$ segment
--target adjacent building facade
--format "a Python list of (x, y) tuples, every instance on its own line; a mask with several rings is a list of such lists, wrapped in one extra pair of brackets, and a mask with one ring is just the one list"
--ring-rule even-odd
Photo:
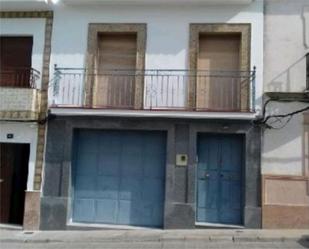
[[(2, 1), (1, 24), (1, 75), (0, 101), (5, 115), (1, 121), (1, 165), (16, 165), (8, 155), (11, 144), (21, 143), (30, 148), (30, 159), (25, 164), (25, 178), (27, 182), (26, 203), (23, 222), (25, 229), (60, 230), (70, 229), (155, 227), (168, 229), (214, 227), (249, 228), (274, 227), (284, 215), (285, 201), (276, 211), (278, 200), (272, 202), (285, 180), (297, 191), (304, 191), (297, 201), (302, 202), (298, 211), (307, 212), (305, 188), (307, 169), (299, 160), (308, 161), (304, 155), (309, 147), (302, 147), (291, 171), (280, 159), (273, 159), (277, 153), (293, 157), (293, 152), (285, 146), (307, 146), (308, 131), (302, 125), (302, 114), (291, 120), (298, 126), (287, 126), (281, 131), (265, 130), (267, 116), (273, 113), (306, 106), (304, 64), (302, 58), (298, 69), (299, 85), (286, 87), (283, 80), (280, 89), (274, 86), (279, 82), (273, 79), (280, 70), (276, 52), (289, 45), (278, 41), (279, 32), (276, 26), (284, 13), (273, 14), (284, 10), (271, 1), (251, 0), (134, 1), (80, 0), (42, 1), (17, 1)], [(28, 83), (16, 85), (16, 71), (23, 55), (28, 64), (22, 65), (33, 69), (26, 71), (22, 82), (32, 82), (34, 72), (40, 71), (36, 87)], [(23, 95), (30, 91), (37, 94), (35, 117), (21, 116), (20, 112), (27, 108)], [(290, 90), (300, 103), (278, 104), (281, 108), (275, 108), (275, 102), (267, 99)], [(304, 56), (306, 48), (302, 47), (301, 31), (308, 27), (301, 26), (293, 38), (299, 42), (297, 55)], [(7, 68), (14, 67), (14, 78), (7, 78)], [(295, 59), (291, 50), (291, 61), (281, 60), (283, 68)], [(12, 193), (1, 187), (1, 198)], [(295, 139), (286, 140), (286, 128)], [(293, 15), (298, 7), (289, 6)], [(10, 219), (4, 223), (17, 223)], [(263, 86), (268, 95), (263, 96)], [(278, 135), (280, 143), (274, 144)], [(266, 100), (267, 111), (263, 112)]]
[(265, 1), (265, 29), (264, 42), (265, 46), (264, 55), (264, 83), (266, 116), (287, 114), (307, 108), (307, 113), (306, 111), (284, 118), (272, 117), (266, 123), (269, 127), (264, 131), (262, 160), (263, 190), (263, 228), (309, 228), (309, 209), (308, 154), (309, 150), (308, 145), (308, 113), (309, 99), (308, 70), (309, 62), (308, 58), (309, 46), (309, 1)]
[(25, 229), (38, 229), (40, 192), (43, 158), (45, 139), (45, 131), (47, 100), (47, 88), (49, 77), (49, 67), (52, 15), (51, 11), (17, 11), (17, 3), (13, 3), (11, 11), (4, 11), (0, 13), (0, 47), (1, 51), (0, 84), (0, 135), (1, 173), (0, 200), (1, 204), (0, 217), (0, 223), (19, 225), (23, 225)]

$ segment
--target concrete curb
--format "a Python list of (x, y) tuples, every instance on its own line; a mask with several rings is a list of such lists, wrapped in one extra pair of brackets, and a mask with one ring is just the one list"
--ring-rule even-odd
[(181, 241), (179, 240), (188, 241), (196, 241), (219, 242), (225, 241), (234, 242), (274, 242), (303, 241), (309, 244), (309, 238), (303, 238), (299, 237), (295, 238), (290, 238), (280, 237), (282, 238), (274, 237), (275, 238), (269, 237), (265, 238), (261, 237), (242, 237), (211, 236), (202, 238), (187, 237), (183, 238), (179, 237), (171, 238), (115, 238), (102, 238), (76, 239), (72, 240), (68, 239), (67, 240), (63, 239), (30, 239), (32, 238), (26, 239), (21, 239), (23, 238), (18, 239), (14, 238), (15, 239), (0, 239), (0, 243), (82, 243), (100, 243), (107, 242), (111, 243), (126, 242), (164, 242)]
[(244, 230), (240, 231), (226, 230), (173, 230), (175, 231), (168, 230), (164, 231), (160, 230), (156, 231), (109, 231), (77, 231), (35, 231), (37, 232), (24, 231), (0, 230), (0, 243), (102, 243), (107, 242), (111, 243), (126, 242), (162, 242), (187, 241), (224, 242), (222, 241), (239, 243), (244, 242), (284, 242), (293, 241), (309, 243), (309, 230), (304, 230), (300, 231), (294, 230), (288, 231), (284, 230), (268, 231), (262, 230), (252, 231)]

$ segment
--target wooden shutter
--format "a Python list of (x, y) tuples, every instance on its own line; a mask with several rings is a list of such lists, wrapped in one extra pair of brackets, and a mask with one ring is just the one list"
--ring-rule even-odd
[(0, 37), (0, 86), (28, 87), (30, 87), (31, 59), (32, 53), (33, 37)]
[[(97, 106), (121, 108), (130, 108), (134, 106), (134, 93), (135, 77), (134, 73), (136, 68), (137, 42), (137, 34), (125, 34), (105, 33), (98, 36), (98, 57), (97, 61), (98, 71), (98, 75), (96, 81), (95, 88), (94, 105)], [(115, 70), (119, 70), (116, 74)]]
[[(230, 34), (207, 34), (199, 36), (199, 48), (197, 66), (197, 70), (207, 70), (207, 72), (201, 72), (202, 77), (197, 77), (197, 97), (196, 102), (197, 109), (224, 110), (236, 110), (240, 109), (240, 87), (239, 85), (240, 81), (237, 76), (240, 66), (240, 60), (239, 56), (240, 50), (240, 35)], [(231, 73), (227, 73), (215, 72), (218, 71), (235, 71)]]

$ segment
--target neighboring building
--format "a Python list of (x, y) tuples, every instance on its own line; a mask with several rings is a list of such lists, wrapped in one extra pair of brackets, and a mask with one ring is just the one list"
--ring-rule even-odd
[[(8, 4), (0, 0), (0, 128), (0, 204), (0, 223), (15, 225), (23, 225), (25, 229), (39, 229), (39, 207), (41, 172), (43, 162), (45, 126), (44, 122), (47, 104), (47, 92), (50, 50), (51, 27), (52, 21), (52, 12), (44, 11), (17, 11), (23, 4), (11, 0)], [(42, 6), (46, 5), (43, 0)]]
[(51, 63), (56, 65), (53, 71), (49, 94), (50, 110), (47, 133), (44, 173), (41, 200), (41, 229), (70, 229), (91, 226), (97, 227), (130, 226), (172, 228), (191, 228), (207, 226), (231, 226), (251, 228), (261, 228), (260, 175), (260, 128), (252, 124), (261, 107), (263, 72), (263, 1), (242, 0), (154, 1), (137, 0), (128, 2), (120, 0), (108, 1), (78, 1), (62, 0), (53, 6), (54, 16)]
[(52, 22), (52, 12), (46, 11), (37, 11), (47, 7), (44, 1), (30, 7), (31, 11), (26, 10), (29, 6), (21, 1), (0, 1), (1, 10), (0, 15), (0, 113), (0, 162), (1, 166), (0, 199), (1, 204), (0, 215), (0, 223), (15, 225), (22, 225), (26, 229), (39, 229), (39, 206), (43, 157), (44, 152), (47, 99), (47, 89), (49, 77), (49, 65)]
[[(309, 137), (308, 129), (309, 125), (309, 111), (295, 114), (289, 122), (290, 117), (284, 118), (271, 118), (266, 123), (275, 129), (265, 129), (263, 139), (262, 167), (263, 181), (263, 210), (263, 228), (309, 228), (309, 165), (308, 161), (309, 149), (308, 145)], [(286, 114), (309, 108), (309, 59), (308, 55), (309, 49), (309, 0), (290, 1), (286, 0), (277, 1), (273, 0), (265, 0), (265, 31), (264, 42), (265, 46), (264, 55), (264, 86), (266, 106), (266, 116)]]

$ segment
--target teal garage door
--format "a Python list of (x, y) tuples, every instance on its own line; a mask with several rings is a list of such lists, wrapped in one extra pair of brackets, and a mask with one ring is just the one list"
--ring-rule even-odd
[(155, 227), (161, 227), (163, 223), (163, 213), (165, 185), (166, 143), (166, 135), (164, 132), (152, 131), (139, 131), (77, 130), (74, 136), (73, 174), (73, 211), (72, 216), (73, 222), (97, 223)]
[(243, 158), (243, 137), (238, 135), (215, 135), (201, 134), (198, 138), (198, 156), (197, 179), (197, 222), (208, 223), (215, 223), (237, 225), (242, 225), (243, 205)]

